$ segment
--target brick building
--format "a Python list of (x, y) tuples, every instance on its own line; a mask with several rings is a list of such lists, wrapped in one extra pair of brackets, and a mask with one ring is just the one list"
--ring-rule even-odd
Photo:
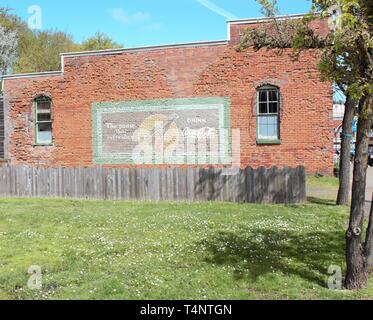
[[(330, 83), (321, 81), (317, 65), (319, 57), (317, 51), (311, 50), (301, 53), (298, 59), (294, 59), (289, 49), (281, 53), (273, 50), (261, 50), (256, 52), (250, 48), (240, 53), (235, 49), (244, 28), (257, 26), (267, 20), (250, 19), (228, 22), (228, 40), (127, 49), (61, 54), (62, 71), (53, 72), (4, 76), (3, 83), (5, 122), (4, 158), (12, 164), (53, 167), (131, 166), (172, 165), (230, 165), (232, 154), (239, 153), (241, 166), (290, 166), (305, 165), (309, 173), (319, 172), (332, 173), (333, 163), (332, 88)], [(133, 156), (139, 145), (144, 146), (137, 155), (144, 155), (147, 136), (142, 134), (139, 128), (148, 133), (157, 129), (157, 123), (163, 123), (164, 137), (162, 152), (168, 152), (168, 158), (163, 162), (157, 161), (153, 156), (144, 160)], [(181, 137), (191, 139), (201, 137), (214, 140), (207, 149), (213, 149), (212, 144), (218, 144), (218, 153), (199, 162), (189, 158), (190, 150), (176, 154), (175, 150), (184, 146)], [(325, 21), (317, 21), (313, 26), (320, 33), (328, 32)], [(241, 140), (232, 139), (231, 129), (239, 129)]]

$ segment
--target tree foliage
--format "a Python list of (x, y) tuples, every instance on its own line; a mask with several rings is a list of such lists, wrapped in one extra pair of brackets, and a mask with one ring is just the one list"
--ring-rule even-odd
[(81, 43), (80, 48), (82, 51), (103, 50), (109, 49), (120, 48), (123, 46), (115, 42), (107, 35), (103, 33), (99, 32), (98, 31), (95, 35), (89, 38)]
[(60, 70), (61, 66), (60, 53), (76, 51), (84, 51), (108, 49), (122, 47), (116, 43), (109, 37), (102, 33), (97, 33), (92, 37), (80, 43), (76, 43), (71, 35), (65, 33), (57, 30), (35, 31), (31, 31), (28, 27), (27, 23), (15, 15), (11, 14), (8, 10), (0, 8), (0, 25), (8, 31), (8, 36), (16, 34), (18, 39), (15, 56), (8, 56), (13, 58), (11, 65), (13, 73), (27, 73), (32, 72), (55, 71)]
[[(7, 30), (11, 30), (17, 34), (18, 38), (18, 43), (16, 55), (16, 58), (12, 66), (12, 71), (18, 70), (17, 65), (23, 70), (22, 65), (18, 64), (22, 59), (28, 55), (29, 48), (31, 47), (35, 39), (34, 33), (30, 30), (25, 22), (15, 15), (9, 13), (9, 10), (4, 10), (0, 10), (0, 25), (7, 29)], [(31, 71), (25, 68), (25, 72)]]
[(64, 52), (75, 51), (78, 47), (74, 42), (71, 36), (62, 32), (54, 31), (43, 31), (34, 33), (31, 39), (27, 39), (27, 45), (19, 56), (13, 67), (14, 73), (23, 73), (34, 72), (53, 71), (60, 70), (60, 53)]

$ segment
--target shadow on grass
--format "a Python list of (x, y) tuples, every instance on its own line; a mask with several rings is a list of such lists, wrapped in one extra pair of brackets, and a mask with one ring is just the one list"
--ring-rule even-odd
[(336, 201), (334, 200), (329, 199), (325, 199), (314, 197), (307, 197), (307, 201), (310, 203), (321, 205), (334, 206), (336, 206)]
[(286, 275), (295, 275), (312, 282), (324, 286), (328, 267), (339, 262), (335, 260), (335, 254), (340, 255), (343, 260), (344, 250), (344, 236), (343, 232), (319, 232), (303, 233), (281, 230), (255, 229), (251, 230), (243, 229), (239, 232), (220, 232), (202, 243), (205, 247), (208, 253), (207, 262), (220, 265), (232, 265), (236, 268), (234, 275), (235, 279), (249, 278), (254, 281), (260, 276), (271, 273), (280, 271)]

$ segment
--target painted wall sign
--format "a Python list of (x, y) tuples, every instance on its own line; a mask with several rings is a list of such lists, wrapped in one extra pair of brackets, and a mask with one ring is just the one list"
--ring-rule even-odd
[(231, 164), (230, 129), (230, 98), (192, 98), (190, 99), (174, 99), (116, 102), (102, 102), (93, 104), (93, 140), (94, 160), (96, 164)]

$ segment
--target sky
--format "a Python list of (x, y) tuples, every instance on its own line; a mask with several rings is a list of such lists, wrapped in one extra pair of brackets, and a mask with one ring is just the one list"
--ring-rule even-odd
[[(0, 0), (0, 7), (10, 7), (14, 13), (22, 17), (25, 21), (29, 21), (32, 28), (41, 28), (41, 30), (56, 29), (69, 33), (79, 42), (91, 36), (97, 32), (103, 32), (107, 34), (117, 42), (128, 48), (144, 46), (200, 41), (225, 40), (227, 36), (226, 20), (261, 17), (260, 6), (253, 0), (119, 0)], [(311, 0), (279, 0), (280, 14), (292, 14), (309, 12), (311, 5)]]

